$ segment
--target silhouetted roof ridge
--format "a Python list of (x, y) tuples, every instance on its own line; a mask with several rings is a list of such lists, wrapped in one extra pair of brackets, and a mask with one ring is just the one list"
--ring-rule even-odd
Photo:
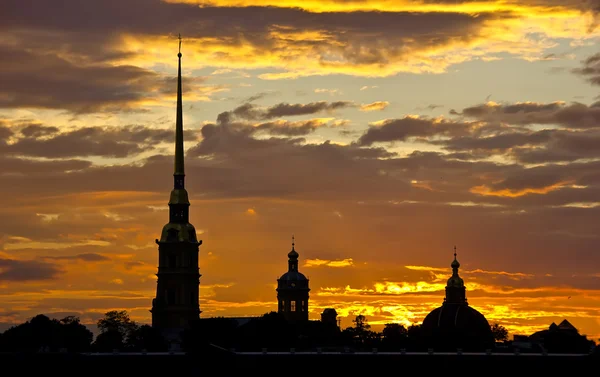
[(576, 330), (576, 328), (566, 319), (564, 319), (558, 326), (559, 328), (564, 329), (569, 329)]

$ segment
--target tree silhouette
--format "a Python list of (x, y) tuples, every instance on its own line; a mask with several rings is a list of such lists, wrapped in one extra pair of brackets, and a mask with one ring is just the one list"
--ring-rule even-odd
[(355, 329), (359, 332), (365, 331), (370, 329), (371, 327), (368, 323), (366, 317), (363, 315), (357, 315), (355, 319), (354, 318), (353, 323), (355, 323)]
[(113, 330), (108, 330), (97, 335), (96, 339), (93, 344), (94, 350), (98, 352), (111, 352), (115, 350), (124, 350), (125, 344), (122, 334), (120, 332)]
[(377, 346), (380, 338), (380, 334), (370, 330), (371, 326), (369, 325), (365, 316), (363, 315), (357, 315), (353, 321), (356, 326), (346, 328), (342, 333), (342, 337), (347, 345), (351, 344), (359, 348), (368, 348)]
[(124, 350), (128, 344), (135, 339), (135, 333), (138, 329), (137, 324), (129, 318), (127, 311), (123, 310), (119, 311), (112, 311), (106, 312), (104, 317), (97, 321), (97, 326), (101, 332), (97, 337), (94, 346), (97, 351), (104, 352), (110, 352), (116, 349), (119, 350)]
[(111, 330), (118, 331), (125, 338), (133, 331), (137, 330), (137, 324), (129, 318), (129, 316), (126, 310), (116, 311), (112, 311), (106, 312), (104, 317), (97, 321), (97, 325), (101, 332), (106, 332)]
[(418, 324), (413, 324), (408, 327), (407, 331), (408, 339), (408, 345), (411, 349), (419, 351), (424, 351), (427, 347), (426, 340), (423, 333), (422, 325)]
[(166, 340), (158, 330), (148, 325), (142, 325), (130, 332), (127, 341), (127, 348), (133, 351), (141, 351), (145, 350), (149, 352), (159, 352), (168, 350), (168, 343)]
[(62, 351), (79, 352), (83, 352), (89, 350), (93, 335), (86, 327), (79, 322), (79, 318), (71, 316), (60, 320), (52, 319), (44, 315), (37, 315), (27, 322), (10, 328), (3, 333), (0, 339), (0, 350), (6, 352), (37, 352), (41, 351), (54, 352)]
[(508, 340), (508, 330), (503, 326), (498, 323), (494, 323), (491, 327), (491, 330), (495, 341), (499, 342), (503, 342)]
[(80, 323), (80, 318), (73, 316), (67, 316), (59, 321), (61, 325), (63, 337), (63, 346), (68, 350), (73, 352), (78, 351), (89, 351), (93, 338), (93, 333), (84, 325)]
[(402, 325), (397, 323), (390, 323), (385, 325), (382, 332), (383, 340), (383, 345), (387, 347), (395, 348), (404, 346), (406, 344), (408, 336), (408, 332), (406, 328)]

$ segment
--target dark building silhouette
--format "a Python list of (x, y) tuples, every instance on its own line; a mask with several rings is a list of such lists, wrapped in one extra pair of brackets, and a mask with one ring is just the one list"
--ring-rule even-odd
[(480, 350), (491, 349), (494, 344), (494, 340), (490, 325), (484, 316), (476, 310), (468, 305), (465, 287), (463, 279), (459, 276), (458, 271), (460, 264), (456, 258), (456, 247), (454, 253), (454, 259), (451, 265), (453, 271), (452, 276), (448, 279), (446, 289), (446, 296), (441, 307), (435, 309), (426, 316), (422, 324), (422, 333), (431, 347), (438, 350), (448, 349), (453, 351), (460, 347), (466, 350)]
[(200, 315), (199, 300), (199, 278), (198, 257), (199, 247), (203, 242), (197, 240), (195, 228), (189, 221), (189, 205), (188, 194), (185, 188), (183, 128), (181, 73), (181, 51), (178, 56), (177, 102), (175, 144), (174, 187), (170, 194), (169, 207), (169, 221), (163, 228), (160, 240), (156, 240), (159, 250), (156, 297), (152, 300), (152, 327), (159, 329), (166, 337), (173, 340), (179, 337), (181, 331), (189, 327), (192, 321), (198, 320)]
[(335, 325), (337, 325), (337, 313), (335, 309), (331, 308), (325, 308), (321, 315), (321, 322), (330, 324)]
[(278, 279), (277, 295), (278, 303), (278, 313), (282, 313), (286, 320), (291, 321), (308, 321), (309, 280), (303, 274), (298, 271), (298, 259), (299, 255), (295, 250), (295, 246), (294, 237), (292, 237), (292, 249), (288, 254), (288, 271)]
[(529, 342), (533, 345), (538, 345), (547, 352), (562, 353), (585, 353), (589, 352), (590, 348), (595, 342), (588, 340), (586, 336), (579, 333), (578, 329), (571, 324), (568, 320), (564, 319), (561, 323), (557, 325), (553, 322), (548, 329), (536, 332), (528, 337)]

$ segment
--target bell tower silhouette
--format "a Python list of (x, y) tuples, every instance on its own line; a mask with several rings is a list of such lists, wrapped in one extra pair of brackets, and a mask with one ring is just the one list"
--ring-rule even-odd
[(288, 271), (278, 279), (277, 293), (278, 307), (278, 312), (282, 314), (289, 321), (308, 321), (309, 281), (303, 274), (298, 271), (298, 259), (299, 255), (295, 248), (295, 239), (292, 235), (292, 249), (288, 254)]

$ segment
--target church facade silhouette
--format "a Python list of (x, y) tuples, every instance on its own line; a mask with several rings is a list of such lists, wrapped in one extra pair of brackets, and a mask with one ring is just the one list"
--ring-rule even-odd
[[(189, 221), (189, 210), (190, 204), (185, 186), (181, 62), (181, 37), (179, 43), (177, 87), (177, 98), (175, 142), (174, 187), (170, 194), (169, 207), (169, 222), (163, 227), (160, 240), (156, 240), (158, 247), (158, 264), (156, 296), (152, 301), (152, 327), (156, 328), (169, 340), (176, 341), (183, 330), (189, 329), (200, 317), (199, 292), (200, 277), (198, 252), (202, 241), (197, 239), (195, 228)], [(445, 299), (441, 307), (435, 309), (426, 316), (422, 324), (423, 333), (432, 339), (465, 339), (486, 347), (493, 346), (493, 338), (489, 324), (483, 315), (468, 305), (466, 297), (466, 290), (463, 279), (457, 274), (460, 264), (456, 258), (456, 247), (451, 265), (453, 273), (447, 282)], [(277, 281), (277, 311), (289, 322), (309, 322), (309, 279), (299, 271), (299, 255), (295, 248), (295, 240), (292, 236), (292, 248), (288, 255), (288, 269)], [(337, 314), (333, 308), (328, 308), (323, 314), (325, 318), (332, 318), (335, 324)]]

